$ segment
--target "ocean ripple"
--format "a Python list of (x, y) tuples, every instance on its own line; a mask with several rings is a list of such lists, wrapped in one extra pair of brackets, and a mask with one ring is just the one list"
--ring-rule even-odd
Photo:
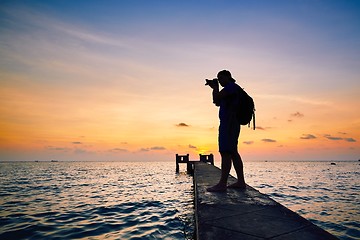
[(359, 209), (360, 201), (359, 195), (360, 189), (360, 184), (359, 179), (360, 167), (357, 162), (339, 162), (335, 165), (331, 165), (327, 162), (258, 162), (244, 164), (245, 170), (245, 177), (248, 183), (262, 192), (267, 194), (275, 200), (294, 211), (343, 240), (360, 240), (360, 228), (359, 224), (360, 208)]
[(164, 163), (84, 163), (13, 163), (1, 164), (0, 181), (1, 186), (0, 191), (1, 200), (0, 217), (0, 239), (4, 240), (23, 239), (152, 239), (192, 239), (194, 230), (193, 207), (192, 178), (185, 174), (175, 174), (174, 164)]

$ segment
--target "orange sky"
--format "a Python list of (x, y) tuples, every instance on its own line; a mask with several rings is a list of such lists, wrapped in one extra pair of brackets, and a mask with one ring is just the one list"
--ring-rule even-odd
[[(339, 0), (327, 6), (323, 0), (315, 4), (306, 2), (289, 5), (281, 1), (261, 4), (246, 1), (223, 6), (219, 3), (207, 5), (186, 3), (168, 5), (162, 3), (155, 6), (116, 2), (113, 6), (80, 1), (76, 4), (19, 2), (4, 4), (0, 9), (0, 160), (96, 160), (129, 161), (174, 160), (176, 153), (183, 154), (190, 153), (192, 159), (197, 159), (199, 153), (214, 153), (218, 161), (217, 144), (218, 110), (212, 103), (210, 89), (204, 85), (204, 78), (214, 78), (219, 70), (229, 69), (237, 81), (255, 99), (257, 131), (243, 126), (239, 142), (239, 149), (244, 161), (263, 160), (356, 160), (360, 158), (360, 106), (359, 25), (359, 7)], [(211, 18), (220, 8), (224, 16)]]

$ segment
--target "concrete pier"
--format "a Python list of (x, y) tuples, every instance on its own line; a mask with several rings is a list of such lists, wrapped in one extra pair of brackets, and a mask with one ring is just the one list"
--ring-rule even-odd
[[(196, 234), (197, 240), (210, 240), (214, 239), (219, 240), (258, 240), (263, 239), (286, 240), (328, 240), (337, 239), (336, 237), (322, 229), (263, 194), (249, 186), (244, 190), (229, 189), (225, 192), (219, 193), (211, 193), (206, 191), (207, 187), (215, 185), (219, 180), (221, 171), (216, 167), (207, 163), (197, 162), (194, 169), (195, 212), (196, 230)], [(235, 182), (237, 180), (230, 176), (229, 183)]]

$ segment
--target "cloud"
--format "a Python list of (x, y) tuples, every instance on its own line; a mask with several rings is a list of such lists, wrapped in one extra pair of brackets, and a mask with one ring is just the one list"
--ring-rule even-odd
[[(301, 113), (297, 111), (297, 112), (290, 114), (290, 118), (303, 118), (304, 116), (305, 115)], [(293, 122), (293, 119), (289, 119), (286, 121), (290, 122)]]
[(300, 118), (304, 117), (304, 114), (301, 113), (297, 111), (297, 112), (294, 113), (290, 115), (291, 117)]
[(343, 140), (343, 138), (339, 137), (334, 137), (328, 134), (325, 134), (324, 137), (330, 140), (338, 141), (339, 140)]
[(161, 146), (153, 146), (155, 147), (151, 147), (150, 150), (166, 150), (166, 148)]
[(350, 142), (356, 142), (356, 140), (352, 138), (344, 138), (345, 141)]
[(66, 151), (71, 150), (69, 148), (61, 147), (46, 146), (45, 148), (48, 150), (55, 151)]
[(302, 139), (316, 139), (317, 137), (311, 134), (303, 134), (303, 136), (299, 138)]
[(159, 151), (166, 150), (166, 148), (161, 146), (153, 146), (155, 147), (146, 148), (142, 148), (138, 151), (141, 152), (148, 152), (153, 150), (155, 151)]
[(126, 152), (129, 150), (126, 149), (118, 148), (114, 148), (109, 151), (114, 152)]
[(265, 130), (265, 128), (258, 126), (256, 126), (256, 129), (263, 130)]
[[(119, 47), (124, 48), (129, 46), (129, 44), (125, 44), (130, 41), (125, 41), (121, 39), (107, 36), (102, 32), (97, 33), (86, 30), (83, 26), (79, 25), (78, 26), (56, 19), (49, 15), (44, 14), (31, 8), (27, 8), (24, 7), (9, 11), (4, 10), (6, 14), (23, 22), (26, 22), (28, 26), (34, 27), (38, 29), (43, 29), (64, 37), (69, 37), (73, 38), (78, 39), (85, 42), (105, 45)], [(21, 18), (17, 17), (21, 15)]]
[(82, 144), (82, 142), (76, 141), (77, 142), (72, 142), (72, 144)]
[(187, 146), (190, 148), (196, 149), (197, 147), (190, 144)]
[(272, 143), (274, 142), (278, 142), (276, 140), (272, 139), (263, 139), (260, 141)]
[(273, 128), (271, 127), (266, 127), (256, 126), (256, 129), (263, 130), (265, 130), (263, 131)]
[(182, 123), (177, 124), (176, 126), (179, 127), (187, 127), (191, 126), (187, 124), (182, 122)]
[(332, 136), (329, 134), (325, 134), (324, 137), (330, 140), (335, 141), (343, 140), (349, 142), (356, 142), (356, 139), (352, 138), (348, 138), (336, 137)]
[(255, 142), (253, 141), (245, 141), (242, 143), (249, 145), (253, 144)]

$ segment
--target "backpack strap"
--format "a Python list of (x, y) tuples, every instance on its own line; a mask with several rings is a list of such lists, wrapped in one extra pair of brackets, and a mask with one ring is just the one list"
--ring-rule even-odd
[(255, 123), (255, 110), (254, 108), (253, 117), (253, 130), (257, 129), (256, 128)]
[[(256, 128), (255, 123), (255, 109), (252, 116), (253, 126), (253, 130), (257, 129)], [(249, 121), (248, 127), (250, 128), (250, 123)]]

